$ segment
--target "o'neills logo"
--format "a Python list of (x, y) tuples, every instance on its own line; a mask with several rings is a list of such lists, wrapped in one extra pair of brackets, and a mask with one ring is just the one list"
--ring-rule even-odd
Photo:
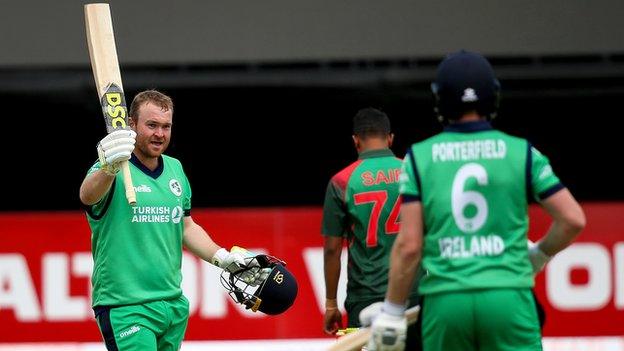
[(134, 187), (136, 193), (137, 192), (141, 192), (145, 193), (152, 192), (152, 188), (147, 185), (143, 184), (144, 185), (139, 185)]
[(120, 333), (120, 338), (124, 338), (125, 337), (133, 334), (141, 330), (141, 329), (139, 326), (135, 325), (129, 329)]

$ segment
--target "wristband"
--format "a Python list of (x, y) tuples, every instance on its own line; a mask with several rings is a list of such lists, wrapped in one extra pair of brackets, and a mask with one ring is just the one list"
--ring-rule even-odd
[(336, 298), (332, 299), (326, 298), (326, 302), (325, 305), (326, 310), (336, 310), (338, 309), (337, 300)]
[(385, 312), (390, 315), (401, 317), (403, 317), (406, 309), (405, 304), (398, 304), (391, 302), (390, 301), (386, 299), (383, 304), (382, 311)]
[(211, 263), (216, 266), (220, 268), (224, 268), (221, 265), (226, 259), (229, 254), (229, 252), (224, 248), (220, 248), (220, 249), (216, 251), (211, 260)]

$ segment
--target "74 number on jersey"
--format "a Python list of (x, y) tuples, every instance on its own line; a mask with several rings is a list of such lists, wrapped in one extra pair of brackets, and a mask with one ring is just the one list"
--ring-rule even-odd
[[(354, 194), (354, 202), (356, 205), (360, 205), (368, 203), (373, 203), (367, 229), (366, 243), (368, 248), (377, 246), (378, 238), (378, 229), (381, 212), (388, 199), (388, 192), (385, 190), (378, 190), (376, 191), (371, 191)], [(400, 211), (400, 198), (397, 198), (388, 217), (385, 222), (384, 227), (386, 234), (397, 234), (399, 231), (399, 223), (398, 219)]]

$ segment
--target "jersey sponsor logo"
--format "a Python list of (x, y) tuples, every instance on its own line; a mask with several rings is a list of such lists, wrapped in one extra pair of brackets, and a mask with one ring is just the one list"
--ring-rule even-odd
[(171, 208), (164, 206), (136, 206), (132, 208), (133, 212), (132, 222), (141, 223), (166, 223), (170, 222)]
[(147, 185), (143, 184), (141, 185), (135, 186), (134, 188), (136, 193), (140, 192), (147, 193), (152, 192), (152, 188)]
[(448, 142), (434, 143), (432, 146), (432, 158), (433, 162), (467, 161), (485, 159), (502, 159), (506, 157), (507, 146), (504, 140), (500, 139), (485, 139), (483, 140), (473, 140), (458, 142)]
[(167, 223), (171, 222), (175, 224), (180, 223), (184, 212), (181, 206), (176, 206), (172, 208), (164, 206), (135, 206), (133, 209), (133, 216), (131, 222), (136, 223)]
[(183, 214), (183, 209), (179, 206), (175, 206), (177, 207), (174, 207), (171, 213), (171, 219), (173, 223), (177, 224), (179, 223), (181, 219)]
[(139, 326), (135, 325), (133, 326), (127, 330), (121, 332), (119, 335), (120, 338), (124, 338), (125, 337), (136, 333), (140, 331), (141, 329)]
[(371, 171), (366, 171), (361, 174), (361, 177), (363, 185), (368, 186), (377, 185), (382, 183), (387, 184), (398, 182), (400, 174), (400, 169), (396, 168), (397, 169), (379, 170), (374, 173)]
[(179, 182), (175, 179), (171, 179), (169, 183), (170, 190), (171, 190), (174, 195), (179, 196), (182, 194), (182, 188)]
[(482, 256), (500, 256), (505, 250), (505, 245), (503, 240), (500, 236), (492, 234), (493, 235), (482, 236), (476, 235), (469, 238), (463, 236), (445, 237), (438, 240), (441, 257), (449, 259), (462, 258), (468, 258)]

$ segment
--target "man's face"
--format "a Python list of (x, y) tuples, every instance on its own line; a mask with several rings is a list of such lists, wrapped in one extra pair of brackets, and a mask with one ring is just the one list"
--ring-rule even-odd
[(160, 107), (148, 102), (139, 107), (135, 128), (137, 134), (136, 139), (135, 150), (139, 155), (145, 158), (157, 158), (165, 151), (169, 144), (171, 135), (172, 119), (172, 110), (163, 111)]

